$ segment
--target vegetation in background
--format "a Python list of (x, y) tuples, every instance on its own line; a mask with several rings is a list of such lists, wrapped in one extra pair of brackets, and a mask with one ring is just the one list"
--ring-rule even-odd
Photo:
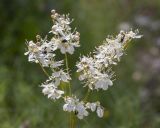
[[(1, 57), (0, 64), (0, 127), (5, 128), (53, 128), (62, 128), (66, 126), (67, 122), (64, 120), (59, 120), (68, 117), (64, 113), (60, 113), (59, 108), (57, 103), (47, 100), (41, 93), (41, 89), (36, 86), (44, 81), (45, 77), (37, 65), (29, 64), (24, 56), (25, 38), (32, 39), (38, 34), (42, 35), (46, 35), (52, 23), (48, 23), (49, 19), (49, 13), (52, 8), (56, 9), (59, 13), (70, 13), (71, 17), (74, 17), (73, 27), (77, 26), (77, 30), (81, 33), (81, 48), (77, 50), (73, 58), (69, 58), (70, 68), (75, 64), (80, 54), (88, 54), (94, 47), (99, 45), (101, 41), (109, 34), (115, 33), (120, 29), (127, 29), (129, 25), (133, 28), (139, 28), (141, 33), (143, 33), (144, 38), (138, 42), (133, 42), (133, 45), (128, 48), (127, 56), (123, 58), (119, 66), (115, 68), (117, 75), (115, 85), (106, 92), (102, 93), (98, 93), (98, 96), (93, 95), (89, 96), (95, 99), (100, 99), (103, 104), (107, 109), (104, 119), (90, 118), (78, 123), (80, 128), (91, 128), (95, 125), (95, 128), (103, 127), (108, 128), (160, 128), (160, 118), (159, 114), (160, 110), (160, 105), (159, 101), (160, 95), (160, 65), (160, 35), (159, 37), (160, 27), (159, 19), (160, 13), (160, 4), (159, 0), (149, 1), (151, 0), (124, 0), (120, 1), (110, 0), (63, 0), (48, 0), (44, 1), (40, 0), (1, 0), (0, 5), (0, 17), (1, 15), (0, 25), (1, 31), (0, 36), (1, 40), (0, 53)], [(77, 88), (81, 85), (77, 84)], [(76, 79), (74, 82), (77, 83)]]

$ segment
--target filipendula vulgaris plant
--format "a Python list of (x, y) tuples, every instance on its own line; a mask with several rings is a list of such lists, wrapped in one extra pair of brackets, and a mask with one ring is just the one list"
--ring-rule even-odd
[[(41, 84), (42, 89), (42, 93), (52, 100), (55, 101), (61, 98), (64, 99), (63, 110), (70, 113), (70, 128), (74, 127), (74, 120), (72, 115), (76, 116), (79, 120), (89, 115), (89, 112), (97, 112), (98, 117), (102, 118), (104, 113), (104, 108), (99, 101), (91, 102), (87, 100), (88, 95), (93, 90), (106, 90), (113, 85), (113, 81), (114, 73), (111, 68), (113, 65), (117, 65), (121, 58), (129, 42), (133, 39), (142, 37), (141, 35), (137, 35), (138, 31), (133, 32), (132, 30), (128, 32), (122, 31), (115, 37), (110, 36), (104, 40), (102, 45), (96, 48), (90, 55), (86, 56), (82, 56), (79, 61), (76, 65), (79, 76), (79, 80), (85, 85), (83, 87), (89, 88), (87, 94), (81, 99), (77, 98), (75, 94), (71, 91), (72, 86), (70, 81), (72, 80), (69, 72), (67, 55), (73, 55), (75, 48), (80, 47), (80, 34), (76, 30), (72, 31), (70, 25), (73, 20), (70, 20), (69, 15), (60, 15), (54, 10), (51, 11), (51, 16), (53, 23), (53, 25), (49, 33), (52, 39), (42, 38), (38, 34), (36, 37), (36, 41), (28, 41), (26, 42), (28, 49), (25, 55), (28, 55), (28, 61), (31, 62), (38, 63), (48, 78), (45, 82)], [(64, 54), (65, 58), (64, 60), (55, 60), (56, 53), (54, 52), (59, 49), (61, 53)], [(52, 73), (50, 75), (47, 71), (46, 68), (50, 69)], [(65, 86), (61, 86), (61, 83), (66, 83)], [(65, 65), (66, 69), (62, 69), (63, 65)]]

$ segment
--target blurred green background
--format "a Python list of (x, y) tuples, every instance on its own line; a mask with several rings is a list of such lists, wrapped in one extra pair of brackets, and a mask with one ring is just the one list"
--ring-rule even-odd
[[(51, 28), (52, 24), (50, 17), (50, 11), (54, 9), (61, 14), (66, 13), (64, 14), (70, 13), (70, 17), (75, 19), (71, 27), (76, 27), (81, 34), (81, 46), (69, 59), (70, 69), (76, 70), (74, 66), (80, 55), (89, 53), (105, 39), (107, 35), (115, 35), (122, 29), (127, 30), (131, 28), (135, 29), (139, 29), (140, 33), (145, 36), (139, 40), (134, 40), (128, 48), (127, 55), (123, 57), (119, 65), (115, 67), (116, 79), (113, 86), (106, 91), (93, 92), (90, 96), (90, 100), (93, 101), (100, 100), (106, 109), (105, 115), (103, 119), (99, 119), (95, 114), (90, 114), (90, 116), (81, 121), (77, 121), (77, 128), (160, 128), (160, 45), (160, 0), (0, 0), (0, 63), (0, 128), (67, 128), (68, 115), (62, 111), (62, 102), (54, 102), (46, 98), (41, 92), (40, 84), (46, 80), (45, 76), (38, 65), (29, 63), (26, 56), (24, 56), (25, 48), (25, 39), (34, 40), (36, 35), (39, 34), (45, 36)], [(79, 89), (81, 85), (75, 77), (72, 82), (74, 85), (74, 89), (78, 95), (82, 95), (86, 90)]]

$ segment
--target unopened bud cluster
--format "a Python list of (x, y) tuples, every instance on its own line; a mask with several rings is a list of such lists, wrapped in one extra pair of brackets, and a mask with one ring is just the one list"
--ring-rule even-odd
[[(27, 45), (28, 49), (25, 55), (28, 55), (28, 61), (30, 62), (39, 63), (43, 70), (46, 75), (47, 75), (48, 79), (41, 85), (43, 94), (48, 96), (48, 98), (53, 100), (57, 100), (61, 98), (64, 100), (63, 110), (65, 111), (74, 113), (79, 119), (83, 119), (84, 117), (89, 115), (89, 112), (96, 112), (99, 117), (103, 117), (104, 112), (104, 108), (101, 106), (99, 101), (90, 102), (83, 99), (78, 99), (75, 95), (71, 94), (74, 92), (67, 93), (69, 92), (65, 89), (69, 87), (71, 79), (68, 69), (68, 65), (67, 58), (63, 60), (56, 60), (56, 56), (55, 51), (58, 50), (67, 57), (67, 54), (73, 54), (76, 47), (79, 47), (80, 34), (76, 30), (72, 31), (70, 25), (72, 21), (69, 17), (69, 15), (63, 15), (57, 14), (55, 10), (51, 10), (51, 17), (53, 22), (53, 26), (49, 32), (51, 35), (51, 39), (45, 38), (44, 39), (38, 35), (36, 37), (36, 41), (27, 41)], [(113, 37), (106, 38), (102, 45), (95, 49), (92, 55), (86, 56), (82, 56), (79, 61), (76, 65), (77, 67), (77, 71), (79, 74), (79, 79), (84, 85), (86, 87), (90, 90), (94, 90), (94, 89), (98, 90), (102, 89), (103, 90), (107, 90), (109, 86), (113, 86), (113, 81), (114, 73), (111, 68), (113, 65), (117, 65), (121, 58), (124, 53), (125, 48), (132, 39), (137, 38), (141, 38), (141, 35), (137, 35), (137, 32), (130, 31), (128, 32), (121, 31), (115, 38)], [(44, 69), (46, 68), (50, 69), (50, 74)], [(62, 87), (60, 83), (67, 83), (63, 85), (67, 87)], [(66, 65), (66, 69), (63, 69), (64, 65), (65, 65)], [(64, 64), (64, 61), (67, 63)]]

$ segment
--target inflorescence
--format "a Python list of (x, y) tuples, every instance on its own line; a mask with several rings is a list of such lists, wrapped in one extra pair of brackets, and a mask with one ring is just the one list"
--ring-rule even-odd
[[(66, 89), (70, 83), (71, 79), (70, 73), (69, 75), (68, 66), (66, 62), (66, 69), (63, 70), (64, 60), (56, 60), (56, 55), (55, 51), (58, 50), (67, 57), (67, 54), (74, 54), (75, 48), (80, 46), (79, 41), (80, 43), (80, 35), (75, 28), (72, 32), (70, 25), (73, 20), (70, 20), (69, 15), (61, 15), (52, 10), (51, 13), (52, 13), (51, 17), (53, 22), (53, 26), (49, 32), (51, 35), (51, 39), (43, 38), (37, 34), (36, 41), (27, 41), (28, 51), (24, 54), (28, 56), (28, 61), (30, 62), (39, 63), (43, 70), (46, 75), (47, 75), (48, 79), (41, 85), (43, 94), (48, 96), (48, 98), (53, 100), (57, 100), (61, 98), (64, 100), (63, 110), (69, 112), (73, 112), (79, 119), (83, 119), (84, 117), (89, 115), (89, 111), (92, 112), (96, 111), (97, 114), (100, 118), (103, 117), (104, 112), (104, 108), (99, 101), (93, 102), (89, 102), (83, 99), (81, 100), (71, 93), (68, 94)], [(76, 63), (77, 71), (79, 74), (79, 79), (84, 85), (86, 87), (90, 90), (106, 90), (113, 85), (114, 72), (112, 70), (112, 66), (117, 64), (120, 60), (123, 55), (128, 44), (131, 40), (137, 38), (141, 38), (141, 35), (137, 35), (138, 31), (133, 32), (132, 30), (128, 32), (121, 31), (116, 37), (109, 37), (104, 40), (102, 45), (96, 48), (92, 55), (84, 56), (80, 57), (80, 61)], [(49, 68), (52, 72), (50, 75), (44, 68)], [(66, 83), (64, 89), (61, 85), (61, 83)], [(67, 58), (64, 59), (67, 61)]]

